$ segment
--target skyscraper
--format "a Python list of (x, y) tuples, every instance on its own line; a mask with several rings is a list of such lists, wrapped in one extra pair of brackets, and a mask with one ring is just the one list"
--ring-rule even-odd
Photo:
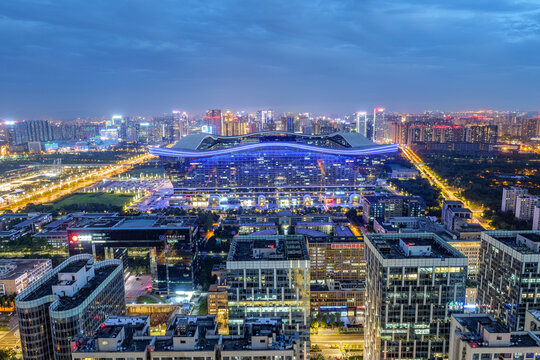
[(71, 353), (70, 342), (73, 336), (80, 334), (91, 335), (102, 321), (109, 315), (125, 315), (125, 297), (122, 260), (107, 260), (94, 263), (92, 255), (83, 254), (69, 258), (18, 295), (15, 300), (19, 322), (21, 342), (24, 360), (71, 360)]
[(212, 109), (214, 110), (207, 110), (204, 118), (205, 118), (207, 125), (209, 128), (210, 133), (217, 135), (222, 135), (223, 121), (222, 114), (221, 110), (217, 109)]
[(367, 131), (367, 113), (365, 112), (360, 111), (356, 113), (356, 132), (366, 137), (368, 136)]
[(365, 237), (367, 270), (366, 277), (366, 317), (364, 358), (372, 360), (387, 359), (447, 359), (450, 316), (454, 311), (458, 311), (465, 300), (465, 282), (467, 274), (467, 258), (452, 247), (438, 236), (432, 233), (397, 233), (395, 234), (370, 234)]
[(385, 108), (380, 107), (374, 109), (373, 120), (373, 136), (372, 140), (377, 143), (381, 143), (385, 140), (384, 133), (385, 110)]

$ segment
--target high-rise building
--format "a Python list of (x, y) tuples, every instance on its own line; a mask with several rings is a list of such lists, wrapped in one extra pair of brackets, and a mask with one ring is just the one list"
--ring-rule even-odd
[(520, 187), (513, 187), (507, 188), (503, 188), (501, 206), (501, 212), (511, 211), (515, 211), (516, 205), (516, 200), (518, 196), (524, 195), (528, 194), (528, 189)]
[(524, 195), (519, 195), (516, 197), (515, 210), (515, 217), (520, 220), (523, 220), (527, 221), (533, 218), (534, 210), (535, 206), (540, 205), (540, 196), (534, 195), (530, 195), (526, 194)]
[(222, 135), (223, 123), (222, 111), (218, 109), (213, 109), (215, 110), (207, 110), (204, 118), (209, 129), (209, 133), (217, 135)]
[[(366, 266), (364, 252), (364, 242), (362, 237), (357, 237), (352, 236), (308, 236), (308, 247), (310, 262), (311, 294), (311, 310), (316, 311), (324, 311), (345, 313), (352, 317), (360, 316), (364, 309)], [(338, 232), (339, 226), (337, 226), (334, 232)]]
[(532, 230), (540, 230), (540, 205), (537, 204), (534, 208), (533, 213), (533, 218), (532, 223), (533, 221)]
[(373, 119), (373, 136), (372, 140), (377, 143), (381, 143), (385, 141), (384, 131), (385, 121), (385, 108), (380, 107), (378, 108), (374, 108)]
[(424, 201), (421, 197), (415, 196), (410, 197), (393, 195), (394, 196), (385, 196), (372, 195), (366, 196), (362, 199), (363, 217), (365, 223), (371, 222), (376, 219), (386, 219), (392, 217), (412, 216), (412, 217), (425, 215), (426, 206)]
[(26, 144), (29, 142), (42, 142), (49, 141), (53, 140), (53, 131), (51, 126), (49, 122), (45, 120), (28, 120), (24, 121), (15, 123), (13, 127), (9, 128), (9, 132), (10, 143), (13, 145), (21, 145)]
[(521, 138), (524, 140), (529, 140), (536, 137), (540, 136), (540, 118), (525, 118), (521, 119)]
[(367, 112), (362, 111), (358, 111), (355, 116), (356, 124), (356, 132), (360, 134), (361, 134), (367, 138), (368, 134)]
[(387, 359), (446, 359), (448, 352), (448, 339), (450, 328), (450, 317), (453, 312), (462, 311), (462, 305), (465, 301), (465, 282), (467, 275), (467, 258), (452, 247), (438, 236), (432, 233), (402, 233), (398, 234), (369, 234), (365, 236), (367, 270), (366, 277), (366, 314), (364, 358), (372, 360)]
[(540, 292), (540, 243), (540, 231), (507, 231), (497, 230), (483, 232), (481, 236), (480, 265), (478, 276), (478, 288), (477, 303), (484, 309), (508, 325), (511, 330), (520, 331), (525, 330), (525, 310), (540, 309), (540, 297), (536, 295)]
[(282, 321), (285, 334), (299, 333), (303, 346), (303, 353), (305, 358), (309, 349), (310, 305), (310, 266), (309, 255), (304, 237), (300, 235), (283, 235), (265, 236), (248, 235), (235, 237), (231, 245), (226, 264), (229, 304), (229, 328), (230, 334), (240, 334), (247, 318), (254, 317), (279, 317)]
[(17, 310), (23, 356), (24, 360), (71, 360), (71, 351), (70, 342), (75, 335), (82, 334), (91, 335), (101, 322), (110, 315), (125, 315), (125, 299), (123, 271), (123, 266), (121, 260), (110, 260), (94, 263), (92, 255), (84, 254), (71, 257), (53, 270), (43, 276), (18, 295), (15, 300)]

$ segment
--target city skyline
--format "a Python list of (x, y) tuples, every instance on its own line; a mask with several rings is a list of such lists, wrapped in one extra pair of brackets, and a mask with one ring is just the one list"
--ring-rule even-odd
[(4, 45), (0, 63), (7, 71), (1, 72), (0, 116), (6, 118), (40, 118), (49, 116), (62, 119), (113, 113), (161, 113), (165, 109), (181, 108), (189, 112), (201, 112), (207, 108), (241, 108), (246, 104), (259, 104), (264, 107), (331, 113), (349, 109), (353, 111), (381, 106), (397, 111), (418, 112), (426, 108), (425, 104), (434, 109), (498, 108), (536, 110), (538, 93), (533, 85), (540, 75), (538, 68), (538, 5), (528, 2), (455, 3), (414, 1), (395, 3), (354, 2), (296, 3), (269, 2), (255, 5), (238, 3), (224, 5), (215, 2), (150, 5), (143, 3), (84, 3), (39, 1), (0, 4), (1, 39)]

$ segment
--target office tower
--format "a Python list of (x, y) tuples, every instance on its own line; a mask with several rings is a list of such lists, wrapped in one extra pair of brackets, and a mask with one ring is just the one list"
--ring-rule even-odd
[(0, 296), (16, 294), (20, 293), (30, 285), (41, 278), (41, 277), (52, 269), (52, 261), (49, 259), (0, 259)]
[(149, 265), (152, 278), (152, 290), (165, 295), (171, 295), (181, 291), (192, 291), (194, 287), (194, 278), (193, 273), (197, 270), (198, 238), (198, 222), (196, 217), (154, 216), (144, 216), (130, 217), (105, 215), (101, 217), (85, 217), (70, 225), (67, 230), (69, 255), (92, 254), (98, 260), (114, 258), (122, 260), (126, 269), (128, 265), (128, 249), (147, 249), (149, 256)]
[(377, 143), (382, 143), (385, 139), (384, 135), (385, 115), (385, 109), (383, 108), (376, 108), (374, 109), (373, 118), (373, 136), (372, 140)]
[(294, 133), (295, 131), (295, 116), (291, 114), (288, 114), (286, 118), (286, 122), (285, 131)]
[(508, 325), (511, 330), (522, 331), (525, 327), (525, 310), (540, 309), (540, 297), (535, 296), (540, 290), (540, 240), (540, 231), (484, 231), (481, 235), (480, 266), (478, 277), (478, 288), (477, 303), (484, 309)]
[(265, 109), (267, 110), (258, 110), (256, 116), (256, 120), (260, 122), (261, 122), (261, 130), (267, 130), (268, 128), (268, 124), (273, 122), (274, 120), (274, 114), (273, 110), (269, 109)]
[(540, 204), (540, 196), (535, 195), (531, 195), (525, 194), (527, 195), (519, 195), (516, 197), (515, 210), (515, 217), (520, 220), (528, 221), (528, 220), (532, 219), (534, 211), (534, 207)]
[(512, 332), (491, 316), (487, 314), (452, 314), (451, 327), (449, 341), (450, 343), (448, 360), (473, 360), (496, 359), (537, 359), (540, 355), (540, 334), (538, 331), (532, 332)]
[(303, 352), (305, 357), (309, 348), (310, 304), (310, 265), (309, 256), (304, 236), (298, 235), (251, 236), (247, 235), (234, 237), (227, 259), (227, 278), (229, 302), (229, 328), (230, 334), (240, 334), (246, 318), (255, 317), (278, 317), (282, 320), (284, 333), (290, 335), (298, 332), (303, 345)]
[(204, 118), (209, 129), (209, 133), (217, 135), (222, 135), (223, 121), (222, 114), (221, 110), (217, 109), (213, 109), (215, 110), (207, 110)]
[(77, 334), (91, 335), (100, 323), (110, 315), (123, 315), (125, 311), (125, 299), (123, 271), (122, 261), (118, 260), (110, 260), (94, 263), (92, 255), (84, 254), (71, 257), (41, 278), (18, 295), (15, 300), (19, 322), (22, 351), (25, 360), (71, 360), (70, 340)]
[(501, 212), (511, 211), (515, 211), (516, 203), (516, 198), (519, 196), (528, 194), (528, 189), (520, 187), (512, 187), (508, 188), (503, 188), (501, 206)]
[(360, 112), (357, 112), (355, 116), (356, 118), (356, 132), (366, 137), (368, 136), (367, 131), (367, 114), (368, 113), (359, 111)]
[(124, 122), (124, 117), (121, 115), (113, 115), (111, 118), (111, 123), (113, 127), (120, 127)]
[(448, 340), (451, 314), (455, 311), (459, 311), (465, 300), (465, 282), (467, 274), (467, 258), (433, 233), (403, 233), (399, 234), (369, 234), (365, 236), (367, 270), (366, 281), (366, 314), (364, 358), (372, 360), (387, 359), (446, 359), (448, 351)]
[(211, 203), (217, 206), (221, 204), (238, 204), (249, 207), (259, 203), (265, 203), (269, 200), (282, 206), (292, 206), (303, 203), (302, 199), (307, 195), (311, 199), (336, 203), (338, 199), (348, 202), (350, 198), (365, 193), (366, 188), (374, 186), (386, 158), (397, 150), (397, 145), (378, 145), (368, 140), (361, 134), (344, 132), (317, 136), (285, 133), (277, 131), (269, 131), (240, 136), (232, 141), (226, 137), (203, 134), (192, 134), (183, 138), (170, 148), (150, 147), (150, 152), (159, 156), (171, 179), (174, 189), (174, 196), (170, 201), (176, 205), (207, 206)]

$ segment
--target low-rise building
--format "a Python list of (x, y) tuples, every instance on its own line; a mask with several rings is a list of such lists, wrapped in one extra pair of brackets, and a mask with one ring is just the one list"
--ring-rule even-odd
[(27, 287), (47, 273), (52, 270), (52, 261), (49, 259), (0, 259), (0, 295), (19, 294)]
[(470, 360), (493, 359), (537, 359), (540, 355), (540, 332), (511, 332), (494, 318), (488, 314), (453, 314), (452, 316), (449, 341), (449, 353), (448, 360)]
[(81, 335), (75, 337), (71, 343), (73, 360), (100, 360), (104, 359), (127, 360), (135, 359), (142, 360), (167, 360), (172, 359), (195, 360), (233, 360), (237, 359), (252, 360), (285, 360), (298, 359), (300, 355), (299, 339), (297, 334), (293, 335), (283, 335), (281, 319), (277, 318), (246, 318), (243, 329), (240, 335), (220, 335), (217, 331), (216, 320), (214, 316), (198, 316), (176, 315), (168, 326), (165, 335), (159, 336), (149, 336), (148, 317), (125, 317), (108, 319), (97, 329), (94, 335), (90, 336)]

